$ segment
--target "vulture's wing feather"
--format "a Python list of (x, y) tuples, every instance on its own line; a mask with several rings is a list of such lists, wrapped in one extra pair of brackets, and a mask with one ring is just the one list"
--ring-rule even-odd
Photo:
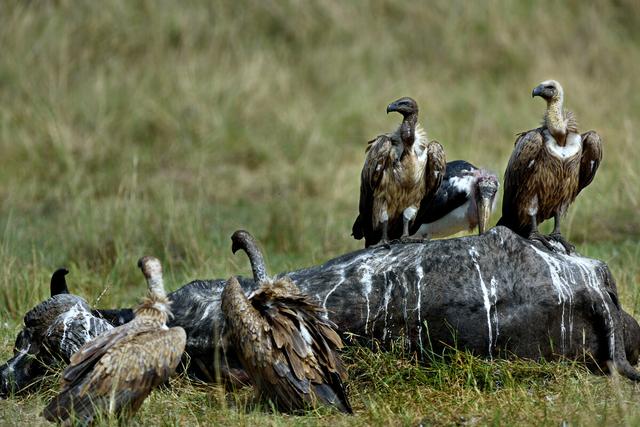
[(94, 419), (97, 409), (111, 413), (118, 413), (122, 410), (137, 410), (152, 389), (166, 381), (175, 370), (179, 362), (186, 343), (186, 334), (181, 327), (162, 330), (148, 330), (126, 336), (117, 343), (109, 345), (108, 348), (94, 364), (93, 369), (79, 381), (68, 384), (59, 395), (48, 404), (44, 411), (45, 418), (52, 420), (74, 417), (83, 422), (90, 422)]
[(390, 135), (384, 134), (369, 142), (366, 153), (364, 165), (361, 174), (360, 198), (359, 203), (359, 215), (353, 225), (352, 230), (353, 237), (359, 240), (364, 238), (372, 244), (377, 242), (380, 237), (376, 238), (372, 222), (374, 194), (375, 190), (379, 185), (385, 171), (389, 166), (389, 153), (393, 146)]
[(445, 173), (434, 195), (425, 193), (425, 196), (421, 201), (419, 209), (413, 222), (410, 229), (411, 234), (416, 233), (421, 225), (433, 222), (459, 207), (468, 201), (468, 196), (466, 192), (453, 185), (447, 185), (451, 178), (456, 175), (464, 169), (465, 165), (469, 165), (467, 170), (471, 171), (476, 167), (465, 161), (458, 160), (446, 163)]
[(129, 323), (105, 332), (83, 346), (71, 357), (69, 366), (64, 371), (62, 378), (64, 388), (69, 388), (81, 381), (86, 374), (91, 371), (104, 355), (113, 347), (130, 335), (140, 331), (134, 327), (134, 324)]
[(580, 169), (578, 193), (591, 183), (597, 171), (602, 160), (603, 151), (601, 137), (594, 131), (590, 131), (581, 135), (583, 146)]
[(435, 195), (446, 173), (446, 157), (444, 149), (440, 143), (434, 140), (429, 143), (427, 147), (428, 154), (427, 163), (425, 166), (425, 195), (423, 199), (427, 199), (427, 201), (431, 201)]
[(518, 216), (518, 205), (520, 193), (525, 191), (525, 187), (537, 168), (536, 162), (544, 146), (544, 142), (541, 127), (519, 134), (516, 140), (514, 149), (510, 158), (505, 172), (504, 183), (504, 190), (502, 210), (502, 216), (497, 225), (504, 225), (517, 232), (521, 232), (522, 224), (519, 223)]

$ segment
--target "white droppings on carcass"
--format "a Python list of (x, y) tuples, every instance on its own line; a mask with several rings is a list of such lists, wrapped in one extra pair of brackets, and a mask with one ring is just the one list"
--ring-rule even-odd
[(328, 309), (326, 307), (327, 301), (330, 296), (340, 285), (346, 281), (345, 270), (346, 269), (343, 269), (339, 271), (340, 278), (339, 279), (333, 288), (327, 293), (325, 297), (322, 305), (325, 311)]
[(492, 329), (491, 314), (491, 303), (489, 297), (489, 292), (483, 279), (481, 271), (477, 260), (478, 252), (473, 245), (468, 252), (472, 259), (475, 267), (478, 273), (481, 288), (487, 317), (488, 337), (488, 352), (491, 359), (492, 359), (493, 333)]
[(209, 318), (210, 313), (213, 308), (213, 304), (207, 304), (205, 309), (202, 314), (200, 320), (203, 321)]
[[(90, 332), (91, 328), (90, 319), (94, 316), (82, 307), (81, 303), (78, 302), (65, 313), (64, 313), (62, 321), (63, 325), (63, 331), (60, 346), (63, 346), (68, 337), (68, 334), (75, 333), (79, 334), (84, 340), (80, 345), (84, 344), (92, 339)], [(82, 321), (82, 328), (76, 328), (72, 331), (68, 331), (69, 325), (75, 320)], [(73, 347), (77, 347), (77, 343), (73, 342)], [(74, 352), (78, 350), (75, 348)]]
[(496, 346), (499, 334), (499, 324), (498, 320), (497, 301), (497, 281), (493, 275), (490, 281), (490, 295), (492, 300), (492, 304), (494, 308), (493, 315), (494, 322), (495, 326), (495, 330)]
[(17, 355), (12, 358), (9, 362), (7, 362), (8, 371), (11, 375), (15, 370), (15, 366), (21, 359), (27, 355), (31, 345), (29, 342), (25, 348), (19, 350)]
[(394, 285), (393, 281), (388, 279), (386, 272), (384, 275), (386, 285), (384, 297), (384, 326), (382, 340), (384, 342), (386, 338), (387, 332), (388, 305), (390, 300), (392, 290)]
[(610, 356), (613, 361), (615, 354), (615, 334), (614, 321), (607, 301), (600, 285), (598, 276), (596, 272), (597, 262), (586, 258), (578, 257), (566, 257), (571, 260), (579, 267), (581, 275), (588, 288), (596, 292), (599, 297), (606, 312), (609, 324), (611, 325), (611, 333), (609, 346)]
[(364, 328), (364, 332), (367, 334), (370, 317), (370, 301), (369, 297), (372, 290), (372, 275), (373, 271), (367, 262), (363, 262), (360, 268), (361, 272), (361, 276), (362, 292), (365, 298), (367, 307), (366, 308), (367, 312), (365, 324)]
[(416, 285), (417, 289), (417, 302), (416, 306), (418, 325), (418, 336), (420, 348), (421, 352), (423, 348), (422, 337), (422, 331), (421, 308), (421, 295), (422, 283), (424, 275), (424, 271), (421, 265), (419, 263), (416, 268), (416, 274), (418, 278)]
[[(567, 279), (571, 270), (565, 272), (566, 264), (550, 254), (540, 250), (533, 245), (530, 245), (534, 250), (547, 265), (549, 269), (552, 284), (556, 290), (558, 297), (558, 303), (562, 306), (560, 330), (561, 334), (561, 352), (565, 353), (566, 338), (565, 309), (566, 303), (572, 309), (573, 301), (573, 290), (570, 283)], [(572, 332), (573, 321), (572, 310), (569, 311), (569, 317), (570, 329)], [(567, 257), (568, 261), (573, 261), (573, 257)]]

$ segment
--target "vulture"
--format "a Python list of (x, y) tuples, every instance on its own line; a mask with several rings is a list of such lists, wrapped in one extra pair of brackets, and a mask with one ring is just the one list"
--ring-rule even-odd
[(261, 286), (248, 297), (244, 293), (237, 279), (233, 277), (227, 281), (222, 296), (222, 309), (225, 320), (225, 342), (233, 348), (261, 398), (268, 400), (282, 412), (296, 412), (326, 404), (348, 414), (352, 412), (346, 393), (344, 382), (347, 378), (347, 373), (338, 352), (344, 345), (336, 330), (337, 326), (327, 318), (325, 310), (306, 295), (288, 278), (271, 279), (267, 277), (263, 257), (253, 237), (245, 231), (235, 231), (232, 237), (232, 252), (243, 249), (250, 258), (254, 280)]
[(89, 425), (98, 419), (100, 413), (110, 416), (131, 416), (137, 411), (152, 389), (165, 382), (174, 372), (180, 360), (186, 344), (186, 332), (180, 327), (167, 328), (166, 323), (170, 314), (169, 303), (164, 290), (161, 265), (158, 259), (151, 257), (143, 257), (137, 262), (147, 281), (149, 294), (135, 310), (135, 317), (131, 322), (107, 331), (84, 345), (71, 357), (70, 364), (63, 373), (60, 393), (52, 399), (43, 411), (43, 415), (47, 420), (68, 425), (72, 424)]
[(446, 164), (444, 148), (436, 141), (428, 141), (426, 134), (418, 124), (418, 105), (412, 98), (404, 97), (390, 104), (387, 108), (387, 112), (397, 112), (403, 115), (403, 121), (395, 132), (381, 135), (369, 142), (361, 175), (359, 214), (352, 227), (352, 236), (358, 240), (365, 239), (365, 247), (377, 244), (386, 244), (390, 238), (408, 240), (410, 223), (414, 218), (422, 201), (430, 202), (439, 187), (445, 172)]
[[(591, 183), (602, 160), (602, 142), (600, 136), (594, 131), (579, 134), (576, 120), (572, 112), (563, 110), (564, 95), (562, 86), (557, 81), (549, 80), (541, 83), (533, 89), (532, 97), (539, 96), (546, 100), (547, 106), (541, 127), (519, 134), (516, 140), (514, 149), (505, 171), (502, 216), (497, 224), (506, 226), (522, 236), (539, 241), (549, 249), (554, 250), (553, 240), (560, 243), (568, 254), (575, 249), (560, 233), (561, 218), (580, 192)], [(540, 235), (537, 224), (554, 217), (554, 229), (549, 236)]]
[(65, 268), (60, 268), (54, 272), (51, 278), (50, 285), (50, 290), (51, 296), (62, 294), (69, 294), (65, 276), (70, 272)]
[(430, 200), (426, 198), (422, 200), (416, 217), (410, 229), (411, 235), (429, 238), (435, 237), (437, 238), (446, 237), (461, 231), (472, 230), (477, 226), (480, 235), (484, 233), (491, 215), (496, 205), (499, 182), (496, 175), (484, 169), (479, 168), (470, 163), (463, 160), (456, 160), (447, 163), (444, 177), (434, 197)]

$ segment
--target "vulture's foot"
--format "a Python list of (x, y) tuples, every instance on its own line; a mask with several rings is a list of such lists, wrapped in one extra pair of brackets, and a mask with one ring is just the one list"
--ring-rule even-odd
[(399, 239), (400, 244), (401, 243), (423, 243), (429, 241), (429, 239), (427, 238), (412, 236), (404, 236)]
[(548, 237), (548, 238), (557, 242), (563, 246), (567, 254), (571, 254), (571, 253), (575, 252), (575, 246), (572, 244), (562, 236), (560, 232), (552, 232)]
[(537, 231), (535, 231), (530, 233), (528, 239), (532, 241), (536, 241), (540, 243), (547, 249), (552, 252), (556, 252), (556, 247), (550, 242), (546, 236), (544, 236)]
[(379, 242), (368, 247), (368, 248), (373, 249), (383, 247), (386, 249), (390, 249), (391, 245), (391, 244), (395, 243), (395, 240), (390, 240), (392, 241), (386, 240), (380, 240)]

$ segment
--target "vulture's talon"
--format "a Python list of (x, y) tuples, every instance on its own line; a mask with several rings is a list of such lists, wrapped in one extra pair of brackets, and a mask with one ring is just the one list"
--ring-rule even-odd
[(575, 246), (572, 244), (567, 240), (558, 232), (554, 232), (549, 235), (548, 238), (557, 242), (563, 246), (567, 254), (568, 255), (575, 252)]
[(533, 232), (529, 235), (528, 239), (532, 241), (540, 242), (546, 249), (552, 252), (556, 252), (556, 247), (549, 242), (548, 238), (544, 236), (538, 232)]
[(429, 240), (424, 238), (418, 237), (408, 236), (404, 236), (400, 238), (400, 242), (405, 244), (414, 243), (423, 243)]

